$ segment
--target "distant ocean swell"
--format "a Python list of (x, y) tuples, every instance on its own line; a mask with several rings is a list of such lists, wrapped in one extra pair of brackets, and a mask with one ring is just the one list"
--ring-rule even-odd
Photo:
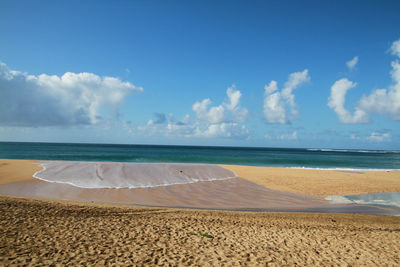
[(47, 143), (26, 143), (0, 142), (0, 158), (69, 161), (114, 162), (161, 163), (188, 163), (223, 164), (277, 167), (343, 170), (400, 170), (400, 151), (386, 150), (362, 150), (314, 148), (303, 149), (293, 148), (216, 147), (186, 146), (135, 145), (91, 144)]
[(314, 170), (325, 170), (338, 171), (342, 171), (347, 172), (345, 171), (353, 172), (372, 171), (399, 171), (399, 169), (382, 169), (364, 168), (324, 168), (310, 167), (296, 166), (294, 167), (285, 167), (291, 169), (295, 169)]
[(330, 152), (344, 152), (361, 153), (392, 153), (399, 154), (400, 152), (400, 151), (392, 150), (365, 150), (347, 149), (316, 149), (312, 148), (314, 149), (306, 149), (309, 151), (313, 151)]

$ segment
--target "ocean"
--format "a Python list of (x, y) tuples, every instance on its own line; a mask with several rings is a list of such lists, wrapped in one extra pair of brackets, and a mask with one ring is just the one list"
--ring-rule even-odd
[(16, 142), (0, 142), (0, 158), (13, 159), (55, 160), (78, 161), (93, 161), (153, 163), (157, 162), (170, 163), (195, 163), (224, 164), (277, 167), (300, 168), (366, 170), (376, 169), (383, 170), (400, 169), (400, 151), (372, 150), (330, 149), (272, 148), (238, 147), (183, 146), (155, 145), (130, 145), (108, 144), (84, 144), (62, 143), (38, 143)]

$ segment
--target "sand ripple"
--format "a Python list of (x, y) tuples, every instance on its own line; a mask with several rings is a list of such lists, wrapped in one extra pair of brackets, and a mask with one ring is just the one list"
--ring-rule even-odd
[[(140, 208), (106, 207), (69, 204), (17, 199), (0, 197), (0, 224), (2, 233), (0, 237), (0, 265), (49, 265), (53, 264), (68, 265), (111, 265), (208, 266), (279, 266), (286, 265), (315, 266), (341, 265), (370, 266), (398, 266), (400, 262), (400, 218), (383, 216), (340, 214), (300, 214), (227, 212)], [(212, 238), (203, 237), (199, 233), (208, 233)]]

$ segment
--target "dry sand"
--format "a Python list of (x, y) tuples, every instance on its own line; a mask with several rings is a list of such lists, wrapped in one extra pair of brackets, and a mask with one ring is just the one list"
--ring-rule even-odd
[[(163, 186), (144, 188), (100, 189), (75, 187), (68, 184), (48, 182), (35, 179), (3, 185), (0, 186), (0, 194), (69, 200), (88, 202), (100, 202), (149, 206), (170, 207), (241, 210), (278, 211), (339, 212), (350, 212), (374, 214), (400, 214), (400, 209), (375, 207), (371, 206), (351, 204), (332, 204), (323, 199), (282, 191), (272, 190), (264, 186), (242, 178), (200, 182), (178, 185)], [(65, 166), (57, 163), (57, 168), (68, 169), (77, 169), (69, 163)], [(131, 172), (121, 172), (115, 174), (129, 176)], [(111, 163), (106, 163), (105, 169), (112, 169)], [(78, 170), (82, 170), (82, 166), (86, 166), (85, 163), (80, 163)], [(13, 161), (13, 167), (18, 167), (17, 163)], [(251, 172), (253, 167), (245, 167)], [(17, 172), (26, 165), (14, 170)], [(75, 175), (73, 170), (70, 175)], [(101, 166), (99, 162), (95, 164)], [(130, 166), (132, 170), (136, 168)], [(47, 168), (47, 172), (52, 170)]]
[(33, 164), (38, 161), (30, 160), (18, 160), (0, 159), (0, 185), (18, 182), (31, 181), (36, 180), (31, 176), (36, 172), (42, 170), (41, 166), (37, 164)]
[(400, 171), (347, 171), (303, 169), (277, 168), (231, 165), (219, 165), (234, 172), (240, 177), (266, 187), (270, 189), (323, 198), (329, 195), (353, 195), (384, 192), (400, 192)]
[[(294, 266), (400, 266), (400, 217), (343, 214), (269, 213), (206, 211), (161, 208), (117, 207), (77, 204), (66, 202), (0, 197), (0, 225), (2, 233), (0, 237), (0, 265), (48, 265), (55, 264), (75, 266), (80, 265), (102, 266), (100, 265), (166, 266)], [(210, 234), (212, 238), (202, 236), (198, 233)]]
[[(288, 265), (313, 266), (317, 265), (400, 266), (400, 217), (350, 214), (276, 213), (217, 211), (140, 207), (93, 203), (78, 203), (69, 201), (28, 199), (14, 197), (0, 196), (0, 265), (107, 265), (222, 266), (277, 266)], [(250, 200), (257, 190), (268, 190), (261, 185), (274, 189), (314, 196), (333, 194), (364, 193), (365, 174), (333, 172), (329, 173), (314, 171), (228, 166), (238, 175), (249, 180), (234, 179), (230, 189), (224, 184), (214, 190), (239, 191), (244, 184), (247, 191), (238, 202), (244, 202), (247, 195)], [(0, 177), (1, 187), (35, 185), (45, 183), (32, 178), (32, 174), (42, 168), (31, 161), (18, 161), (0, 160)], [(195, 201), (201, 198), (213, 203), (216, 192), (204, 199), (204, 195), (211, 188), (199, 187), (190, 189), (199, 196), (186, 195), (186, 200), (176, 194), (186, 188), (162, 187), (163, 194), (151, 198), (160, 201), (172, 201), (164, 198), (175, 194), (175, 201)], [(367, 174), (371, 182), (368, 192), (400, 191), (398, 173), (383, 173), (384, 179)], [(290, 196), (294, 202), (311, 199), (285, 192), (274, 197)], [(344, 181), (353, 175), (362, 176), (352, 182)], [(142, 196), (146, 197), (152, 189), (143, 189)], [(103, 193), (94, 195), (100, 198), (104, 197)], [(267, 177), (278, 177), (278, 182)], [(346, 186), (336, 185), (341, 180)], [(200, 236), (200, 232), (213, 237)], [(85, 198), (89, 192), (81, 192)], [(309, 177), (314, 183), (304, 180)], [(310, 198), (317, 202), (323, 200)], [(301, 186), (302, 182), (309, 186)]]
[[(247, 180), (266, 187), (270, 189), (275, 190), (323, 198), (329, 195), (352, 195), (382, 192), (400, 192), (400, 171), (344, 171), (320, 170), (277, 168), (234, 165), (219, 165), (234, 172), (240, 177)], [(42, 170), (42, 167), (33, 160), (18, 160), (0, 159), (0, 185), (24, 181), (37, 181), (31, 176), (36, 172)]]

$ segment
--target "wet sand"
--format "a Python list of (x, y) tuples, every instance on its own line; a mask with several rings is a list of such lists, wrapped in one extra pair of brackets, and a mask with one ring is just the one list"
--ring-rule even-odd
[(89, 203), (107, 203), (148, 206), (163, 207), (230, 210), (235, 211), (270, 211), (340, 213), (355, 213), (389, 215), (400, 215), (400, 209), (365, 205), (349, 204), (332, 204), (325, 200), (291, 193), (272, 190), (240, 178), (227, 179), (229, 180), (200, 182), (182, 185), (163, 186), (150, 188), (122, 189), (90, 189), (80, 188), (66, 184), (52, 183), (41, 181), (28, 181), (9, 184), (0, 186), (0, 194), (28, 197), (79, 201)]
[[(237, 178), (225, 180), (163, 187), (134, 189), (78, 189), (72, 186), (45, 182), (32, 178), (32, 174), (42, 168), (31, 161), (20, 161), (0, 160), (0, 189), (15, 190), (14, 194), (31, 196), (27, 198), (0, 195), (0, 230), (0, 265), (101, 265), (220, 266), (252, 266), (313, 265), (398, 266), (400, 262), (400, 217), (374, 215), (318, 213), (318, 206), (325, 211), (330, 211), (326, 201), (310, 193), (306, 197), (298, 192), (314, 192), (300, 189), (299, 181), (291, 171), (281, 184), (288, 192), (272, 190), (263, 186), (267, 175), (264, 170), (253, 176), (254, 167), (246, 167), (248, 173), (233, 169), (239, 176), (249, 176), (245, 179)], [(105, 198), (110, 202), (148, 204), (156, 206), (211, 208), (241, 207), (245, 210), (249, 207), (267, 210), (281, 209), (301, 211), (311, 211), (315, 213), (287, 213), (196, 210), (175, 208), (117, 205), (110, 203), (101, 203)], [(329, 183), (313, 185), (325, 192), (346, 193), (347, 188), (337, 191), (330, 191)], [(375, 185), (375, 193), (383, 190), (393, 181), (386, 179)], [(330, 212), (351, 212), (351, 205), (344, 205), (341, 210), (337, 205)], [(37, 199), (42, 196), (48, 197), (74, 199), (82, 202)], [(285, 176), (280, 170), (275, 175)], [(364, 206), (366, 214), (371, 207)], [(305, 172), (299, 172), (299, 177), (303, 177)], [(355, 180), (356, 185), (364, 180)], [(288, 184), (289, 179), (297, 183)], [(251, 177), (259, 178), (251, 182)], [(328, 179), (333, 184), (335, 179)], [(357, 192), (357, 187), (352, 192)]]
[[(288, 192), (309, 196), (323, 198), (329, 195), (353, 195), (370, 193), (389, 192), (400, 192), (400, 171), (351, 171), (315, 170), (299, 169), (277, 168), (231, 165), (219, 165), (234, 172), (240, 177), (273, 190)], [(0, 185), (24, 181), (37, 181), (32, 175), (36, 172), (42, 170), (41, 166), (35, 163), (40, 162), (33, 160), (16, 160), (0, 159)]]
[[(340, 212), (378, 214), (400, 214), (400, 209), (384, 208), (371, 206), (350, 204), (332, 204), (323, 199), (284, 191), (272, 190), (249, 179), (234, 178), (227, 179), (166, 186), (162, 186), (143, 188), (124, 188), (118, 189), (96, 188), (82, 188), (63, 183), (48, 182), (35, 179), (0, 185), (0, 194), (21, 196), (81, 201), (86, 202), (96, 202), (150, 206), (213, 209), (274, 211)], [(85, 174), (93, 176), (94, 183), (108, 184), (107, 179), (113, 181), (115, 174), (123, 182), (130, 182), (128, 178), (139, 176), (143, 168), (148, 175), (152, 175), (149, 171), (153, 165), (149, 164), (141, 165), (116, 163), (46, 162), (47, 169), (42, 173), (36, 174), (40, 177), (52, 175), (59, 177), (61, 173), (61, 178), (73, 177)], [(206, 174), (212, 177), (213, 172), (231, 177), (232, 173), (214, 165), (207, 165), (201, 166), (193, 165), (193, 173)], [(163, 166), (159, 171), (166, 169), (167, 173), (171, 171), (179, 173), (179, 169), (184, 169), (187, 174), (191, 165), (178, 166), (172, 165)], [(30, 162), (21, 162), (21, 168)], [(254, 167), (245, 167), (251, 171)], [(238, 173), (246, 177), (247, 173)], [(64, 177), (62, 175), (65, 173), (69, 173)], [(156, 177), (161, 176), (156, 172)], [(18, 166), (14, 161), (14, 167)], [(10, 164), (7, 168), (13, 168)], [(154, 165), (157, 169), (160, 165)], [(267, 170), (274, 174), (273, 170)]]
[(95, 202), (128, 204), (150, 206), (196, 208), (221, 209), (298, 209), (323, 205), (328, 203), (327, 201), (310, 197), (302, 196), (290, 193), (274, 191), (240, 178), (236, 178), (227, 180), (217, 181), (199, 182), (190, 184), (130, 189), (126, 188), (120, 189), (88, 189), (75, 187), (67, 184), (52, 183), (41, 181), (37, 181), (21, 182), (0, 186), (0, 194), (69, 200), (88, 202)]
[(400, 217), (350, 214), (268, 213), (190, 210), (140, 207), (114, 206), (95, 204), (0, 197), (0, 222), (2, 234), (0, 238), (0, 265), (80, 265), (101, 266), (105, 265), (134, 266), (279, 266), (287, 265), (315, 266), (398, 266), (400, 262)]

